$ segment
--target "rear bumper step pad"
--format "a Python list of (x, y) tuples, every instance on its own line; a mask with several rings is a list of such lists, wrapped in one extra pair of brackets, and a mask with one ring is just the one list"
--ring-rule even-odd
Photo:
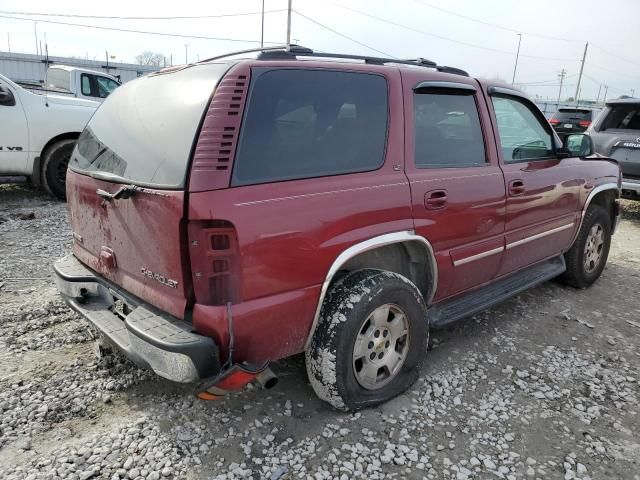
[[(219, 351), (214, 341), (210, 338), (193, 333), (189, 324), (164, 314), (156, 313), (154, 308), (131, 296), (97, 275), (77, 260), (75, 256), (69, 255), (57, 261), (54, 265), (59, 291), (69, 305), (86, 319), (104, 335), (107, 340), (137, 364), (151, 369), (159, 375), (172, 381), (184, 383), (194, 382), (214, 375), (220, 370)], [(128, 312), (123, 318), (114, 312), (122, 301)]]

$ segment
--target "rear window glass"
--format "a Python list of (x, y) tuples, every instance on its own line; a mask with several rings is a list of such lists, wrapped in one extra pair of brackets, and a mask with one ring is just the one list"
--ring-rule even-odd
[(636, 130), (640, 130), (640, 104), (632, 104), (630, 105), (626, 105), (612, 106), (603, 123), (602, 130), (611, 129)]
[(589, 110), (580, 110), (560, 109), (553, 117), (554, 119), (563, 120), (592, 120), (592, 112)]
[(232, 185), (243, 185), (357, 172), (377, 169), (384, 161), (388, 115), (387, 86), (385, 78), (378, 75), (336, 71), (286, 69), (266, 71), (254, 78), (234, 165)]
[(97, 175), (118, 182), (152, 186), (159, 188), (183, 188), (194, 139), (209, 99), (218, 81), (229, 67), (229, 64), (206, 64), (171, 73), (143, 77), (116, 89), (95, 113), (80, 137), (69, 164), (71, 170)]
[(57, 68), (50, 68), (47, 72), (47, 86), (48, 88), (65, 90), (70, 92), (70, 73), (69, 71)]

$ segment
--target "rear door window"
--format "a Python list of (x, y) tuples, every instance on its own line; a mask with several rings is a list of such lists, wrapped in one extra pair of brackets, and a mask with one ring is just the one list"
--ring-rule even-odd
[(480, 166), (486, 164), (486, 157), (483, 137), (476, 103), (473, 95), (452, 94), (453, 90), (447, 93), (414, 93), (414, 138), (415, 164), (417, 168), (436, 168)]
[(232, 176), (232, 185), (244, 185), (333, 175), (374, 170), (380, 167), (384, 162), (388, 117), (388, 90), (385, 77), (374, 74), (323, 70), (281, 69), (254, 73), (248, 105), (246, 110)]

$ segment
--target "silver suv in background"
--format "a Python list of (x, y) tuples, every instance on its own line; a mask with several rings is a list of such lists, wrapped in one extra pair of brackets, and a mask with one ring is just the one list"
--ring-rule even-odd
[(617, 160), (621, 168), (623, 176), (622, 189), (622, 195), (627, 198), (640, 200), (640, 98), (625, 98), (607, 101), (606, 107), (586, 131), (593, 139), (595, 151), (600, 154)]

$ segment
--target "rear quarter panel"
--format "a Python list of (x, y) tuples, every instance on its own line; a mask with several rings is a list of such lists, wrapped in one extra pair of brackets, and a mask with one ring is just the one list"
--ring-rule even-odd
[[(331, 69), (343, 69), (349, 71), (379, 71), (387, 79), (389, 95), (389, 124), (385, 164), (375, 171), (229, 188), (209, 191), (191, 191), (189, 197), (188, 218), (190, 222), (219, 219), (231, 222), (237, 233), (241, 278), (241, 301), (232, 307), (237, 358), (253, 361), (282, 358), (302, 351), (312, 323), (322, 283), (332, 263), (339, 254), (352, 245), (381, 234), (413, 229), (409, 187), (403, 169), (403, 118), (400, 76), (398, 70), (369, 66), (332, 64)], [(193, 317), (194, 325), (198, 332), (214, 336), (223, 347), (228, 343), (225, 307), (196, 305)], [(193, 282), (196, 289), (199, 278), (195, 275), (202, 266), (192, 253)], [(196, 155), (193, 168), (202, 169), (204, 160)], [(201, 181), (195, 180), (196, 189), (202, 188)], [(260, 67), (271, 66), (271, 62), (261, 62)]]

